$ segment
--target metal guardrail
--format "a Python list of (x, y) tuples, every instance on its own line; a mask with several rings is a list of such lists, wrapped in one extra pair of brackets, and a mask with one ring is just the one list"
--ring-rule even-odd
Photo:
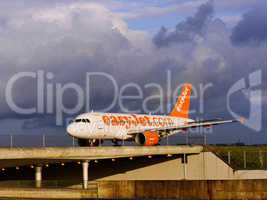
[[(25, 134), (23, 135), (15, 134), (17, 135), (7, 134), (5, 135), (0, 135), (0, 147), (11, 147), (9, 148), (18, 147), (51, 147), (60, 146), (64, 147), (65, 146), (74, 146), (72, 147), (78, 146), (77, 139), (73, 138), (68, 135), (64, 135), (62, 134), (58, 135), (52, 134), (40, 134), (32, 135), (34, 134), (29, 135)], [(167, 137), (161, 141), (162, 146), (163, 145), (167, 145), (194, 144), (205, 145), (207, 142), (206, 136), (202, 135), (200, 135), (180, 134), (175, 136), (175, 139), (173, 139), (173, 136), (169, 137)], [(123, 146), (127, 146), (132, 144), (132, 142), (122, 141), (121, 144)], [(107, 143), (108, 146), (111, 143)]]

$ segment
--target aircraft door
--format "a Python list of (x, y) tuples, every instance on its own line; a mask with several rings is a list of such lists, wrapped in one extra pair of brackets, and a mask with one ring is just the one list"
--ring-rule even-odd
[(103, 130), (104, 128), (104, 124), (100, 121), (98, 121), (97, 124), (97, 129), (99, 130)]
[(105, 137), (105, 127), (102, 121), (97, 121), (95, 122), (96, 124), (95, 123), (97, 131), (98, 136), (103, 137)]

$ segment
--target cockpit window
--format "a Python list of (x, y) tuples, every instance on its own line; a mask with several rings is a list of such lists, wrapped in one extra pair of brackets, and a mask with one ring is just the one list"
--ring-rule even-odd
[(71, 122), (77, 123), (81, 122), (86, 123), (90, 123), (90, 120), (88, 119), (76, 119), (73, 121)]

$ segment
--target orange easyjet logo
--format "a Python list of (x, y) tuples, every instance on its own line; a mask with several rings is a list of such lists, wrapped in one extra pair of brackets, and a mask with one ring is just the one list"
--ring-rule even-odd
[(170, 118), (165, 117), (147, 116), (141, 116), (133, 115), (129, 116), (121, 115), (104, 115), (103, 114), (102, 119), (105, 125), (112, 126), (125, 126), (127, 129), (131, 127), (142, 126), (156, 126), (158, 127), (171, 126), (174, 124), (172, 119)]
[(180, 98), (179, 97), (179, 102), (177, 106), (177, 111), (180, 112), (181, 112), (182, 108), (184, 104), (189, 91), (191, 90), (187, 87), (185, 87)]

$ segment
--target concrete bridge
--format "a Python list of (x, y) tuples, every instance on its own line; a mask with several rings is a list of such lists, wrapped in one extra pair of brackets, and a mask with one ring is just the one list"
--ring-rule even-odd
[(203, 146), (155, 146), (151, 147), (129, 146), (124, 146), (122, 147), (55, 147), (33, 148), (0, 148), (0, 167), (3, 169), (7, 167), (16, 167), (20, 166), (31, 165), (35, 167), (35, 177), (36, 185), (41, 187), (42, 177), (42, 166), (46, 164), (56, 163), (60, 163), (78, 161), (82, 163), (83, 181), (83, 187), (87, 189), (88, 183), (88, 167), (90, 160), (108, 159), (127, 158), (141, 157), (148, 156), (146, 157), (159, 156), (165, 156), (181, 155), (185, 156), (190, 154), (198, 154), (203, 151)]

